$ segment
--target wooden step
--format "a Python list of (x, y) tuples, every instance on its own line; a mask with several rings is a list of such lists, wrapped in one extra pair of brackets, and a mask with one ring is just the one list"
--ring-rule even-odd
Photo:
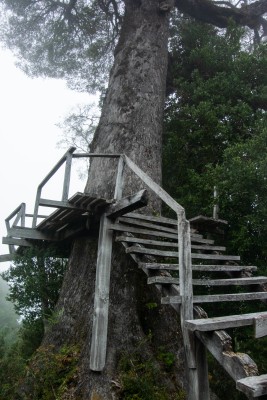
[[(113, 223), (115, 224), (111, 224), (110, 229), (115, 230), (113, 231), (127, 232), (144, 235), (160, 237), (165, 238), (173, 239), (177, 240), (178, 238), (177, 233), (173, 234), (174, 233), (165, 232), (161, 231), (151, 230), (139, 228), (132, 226), (126, 225), (122, 223)], [(192, 241), (198, 243), (213, 244), (214, 240), (209, 239), (205, 239), (201, 237), (199, 239), (198, 237), (194, 238), (190, 237)]]
[[(262, 284), (267, 282), (267, 277), (244, 277), (246, 278), (212, 279), (193, 279), (192, 284), (196, 286), (205, 286), (209, 287), (214, 286), (240, 286), (258, 284)], [(179, 284), (179, 278), (172, 278), (172, 282), (170, 277), (160, 276), (148, 277), (148, 284), (167, 284), (171, 283), (175, 284)]]
[(267, 374), (263, 375), (257, 376), (251, 376), (244, 378), (241, 379), (236, 382), (236, 388), (244, 393), (248, 396), (255, 398), (267, 395)]
[(161, 225), (145, 222), (139, 220), (133, 219), (135, 218), (120, 217), (119, 220), (120, 223), (124, 223), (132, 225), (138, 225), (138, 227), (142, 227), (160, 231), (174, 233), (172, 234), (177, 234), (177, 226), (176, 229)]
[[(193, 271), (214, 272), (237, 272), (246, 271), (250, 272), (258, 270), (256, 266), (250, 266), (228, 265), (194, 265), (193, 263), (192, 268)], [(137, 265), (141, 268), (144, 268), (156, 270), (179, 270), (179, 265), (177, 264), (159, 263), (143, 263), (141, 262)]]
[[(132, 243), (136, 243), (154, 246), (165, 247), (173, 247), (177, 248), (178, 244), (178, 240), (171, 242), (160, 241), (154, 240), (135, 237), (131, 237), (122, 235), (117, 237), (116, 240), (117, 241)], [(194, 244), (190, 246), (192, 247), (190, 248), (199, 250), (208, 251), (225, 251), (226, 247), (222, 246), (202, 245), (194, 245)]]
[[(193, 296), (193, 302), (196, 303), (204, 303), (221, 302), (244, 301), (258, 300), (262, 300), (267, 299), (267, 292), (255, 292), (251, 293), (239, 293), (225, 294), (205, 295)], [(180, 304), (181, 302), (181, 296), (166, 296), (168, 297), (163, 297), (161, 300), (162, 304)]]
[(192, 331), (208, 331), (223, 330), (223, 329), (239, 327), (253, 325), (256, 318), (263, 316), (267, 317), (267, 312), (259, 312), (255, 313), (252, 313), (240, 315), (220, 316), (222, 317), (208, 318), (191, 320), (187, 320), (185, 323), (186, 328)]
[[(156, 249), (153, 249), (135, 246), (131, 246), (126, 249), (126, 253), (137, 253), (153, 255), (164, 257), (177, 257), (179, 256), (178, 252), (172, 251), (164, 251)], [(240, 256), (225, 255), (217, 254), (210, 254), (192, 253), (191, 255), (192, 259), (218, 260), (236, 261), (240, 261)]]

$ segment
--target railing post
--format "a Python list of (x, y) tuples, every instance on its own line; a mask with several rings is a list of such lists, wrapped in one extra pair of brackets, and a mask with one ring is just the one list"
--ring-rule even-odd
[(68, 152), (66, 156), (66, 160), (65, 171), (62, 196), (62, 201), (66, 201), (68, 200), (70, 181), (71, 172), (72, 160), (72, 153), (70, 152)]
[(36, 228), (37, 224), (38, 212), (39, 206), (41, 195), (42, 190), (42, 186), (39, 186), (37, 190), (35, 204), (32, 223), (32, 228)]
[(124, 180), (125, 162), (123, 157), (121, 156), (119, 159), (117, 173), (115, 189), (114, 195), (114, 199), (118, 200), (122, 198), (122, 196)]
[(181, 326), (183, 335), (188, 373), (188, 400), (209, 400), (209, 389), (206, 351), (203, 345), (194, 334), (185, 327), (185, 321), (188, 320), (193, 319), (193, 293), (192, 276), (191, 253), (191, 246), (190, 223), (185, 218), (185, 213), (183, 212), (178, 214), (178, 232), (179, 254), (179, 274), (180, 294), (182, 299), (180, 311), (181, 319)]

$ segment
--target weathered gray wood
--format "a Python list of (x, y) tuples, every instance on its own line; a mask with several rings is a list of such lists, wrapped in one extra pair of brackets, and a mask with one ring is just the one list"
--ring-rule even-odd
[(118, 164), (118, 167), (116, 180), (114, 196), (115, 199), (118, 200), (122, 198), (123, 189), (124, 181), (125, 163), (123, 157), (120, 157)]
[(185, 322), (187, 328), (193, 331), (210, 331), (226, 329), (253, 325), (255, 321), (259, 316), (263, 315), (267, 318), (267, 312), (260, 313), (255, 313), (236, 315), (224, 316), (211, 318), (197, 319), (189, 320)]
[(52, 200), (48, 199), (40, 198), (39, 203), (40, 206), (44, 206), (53, 208), (68, 209), (75, 209), (73, 210), (80, 209), (86, 211), (86, 208), (83, 208), (83, 207), (70, 204), (68, 201), (60, 201)]
[(156, 276), (152, 277), (149, 277), (147, 281), (148, 284), (179, 284), (179, 279), (177, 278), (166, 276)]
[(267, 282), (267, 277), (263, 277), (259, 276), (257, 277), (233, 278), (225, 279), (195, 279), (193, 280), (193, 284), (199, 286), (240, 286), (257, 284), (262, 284)]
[(10, 254), (0, 255), (0, 262), (4, 262), (13, 261), (15, 257), (15, 253)]
[(179, 271), (179, 264), (175, 264), (159, 263), (147, 263), (139, 262), (138, 264), (139, 268), (151, 269), (160, 270), (172, 270)]
[(119, 220), (119, 222), (126, 223), (132, 225), (137, 225), (137, 226), (151, 229), (159, 231), (168, 232), (172, 233), (177, 235), (177, 229), (170, 228), (163, 225), (156, 224), (143, 222), (143, 221), (132, 218), (122, 217)]
[[(178, 252), (170, 251), (164, 251), (156, 249), (145, 248), (141, 248), (136, 246), (132, 246), (127, 249), (126, 248), (126, 253), (132, 253), (130, 252), (145, 254), (155, 255), (165, 257), (178, 257)], [(217, 260), (240, 260), (239, 256), (224, 255), (216, 254), (211, 254), (191, 253), (192, 259)]]
[(266, 336), (267, 336), (267, 313), (260, 313), (255, 319), (254, 323), (255, 331), (255, 338), (260, 338)]
[(123, 155), (122, 154), (116, 153), (110, 154), (106, 153), (75, 153), (74, 155), (73, 153), (73, 158), (119, 158)]
[(66, 155), (65, 169), (63, 185), (62, 196), (62, 201), (67, 201), (69, 193), (70, 181), (71, 174), (72, 156), (72, 152), (68, 152)]
[(225, 331), (221, 330), (210, 333), (196, 331), (195, 333), (208, 350), (215, 358), (219, 363), (233, 379), (235, 381), (250, 375), (255, 375), (258, 373), (257, 366), (253, 360), (246, 354), (242, 353), (236, 353), (233, 351), (231, 338)]
[(168, 233), (166, 232), (162, 232), (151, 230), (143, 229), (122, 224), (123, 223), (113, 223), (115, 224), (111, 224), (110, 229), (114, 230), (115, 231), (128, 232), (138, 234), (148, 235), (151, 236), (164, 237), (173, 239), (177, 239), (177, 233), (175, 234)]
[[(192, 284), (198, 286), (233, 286), (258, 284), (262, 284), (267, 282), (267, 277), (252, 277), (248, 278), (240, 278), (218, 279), (194, 279), (192, 280)], [(179, 284), (179, 278), (168, 277), (162, 276), (153, 276), (155, 277), (150, 277), (148, 280), (148, 284), (158, 283), (163, 284), (173, 283), (174, 284)]]
[(178, 220), (169, 218), (158, 216), (160, 217), (148, 215), (135, 213), (129, 213), (128, 212), (127, 217), (138, 219), (145, 220), (158, 223), (160, 224), (160, 223), (164, 224), (171, 225), (177, 228), (177, 221)]
[(10, 244), (18, 246), (29, 247), (33, 246), (32, 245), (32, 243), (27, 240), (23, 239), (19, 239), (7, 237), (3, 237), (2, 239), (2, 243), (5, 244)]
[(95, 289), (94, 308), (93, 326), (92, 333), (90, 359), (90, 369), (94, 371), (102, 371), (105, 365), (107, 342), (108, 320), (109, 296), (110, 277), (111, 267), (112, 243), (113, 232), (109, 228), (110, 221), (104, 213), (101, 218), (100, 225), (97, 262), (96, 277)]
[(126, 164), (147, 186), (165, 202), (168, 206), (174, 210), (177, 214), (184, 213), (184, 208), (180, 205), (163, 189), (156, 183), (143, 171), (132, 161), (125, 155), (123, 155)]
[[(116, 241), (122, 241), (136, 243), (144, 244), (163, 247), (176, 247), (177, 249), (177, 242), (172, 242), (158, 241), (154, 240), (135, 237), (121, 236), (117, 236)], [(224, 251), (227, 249), (223, 246), (219, 246), (201, 245), (191, 245), (192, 250), (193, 249), (215, 251)]]
[[(256, 271), (258, 267), (254, 266), (249, 266), (227, 265), (194, 265), (193, 263), (192, 267), (192, 271), (216, 272), (220, 272), (251, 271)], [(145, 268), (158, 270), (178, 270), (180, 265), (176, 264), (160, 263), (142, 263), (143, 262), (139, 263), (140, 268)]]
[(126, 213), (147, 205), (148, 201), (148, 195), (146, 190), (144, 189), (133, 195), (128, 196), (119, 200), (113, 205), (109, 206), (110, 207), (106, 210), (106, 214), (108, 218), (115, 219), (119, 217), (120, 217)]
[[(240, 293), (226, 294), (210, 295), (206, 295), (194, 296), (193, 298), (193, 302), (196, 303), (201, 303), (222, 302), (241, 301), (262, 300), (267, 299), (267, 292), (254, 292), (252, 293)], [(181, 300), (180, 296), (172, 296), (170, 297), (163, 297), (161, 300), (162, 304), (180, 304)]]
[(264, 395), (267, 395), (267, 374), (263, 375), (257, 376), (251, 376), (241, 379), (236, 382), (236, 388), (244, 393), (248, 396), (250, 396), (253, 398), (260, 397)]
[(58, 162), (53, 168), (41, 182), (38, 186), (36, 196), (34, 211), (34, 214), (32, 224), (32, 228), (35, 228), (37, 224), (37, 218), (39, 206), (39, 202), (41, 197), (42, 189), (44, 186), (58, 170), (61, 166), (66, 160), (69, 155), (73, 153), (76, 149), (75, 147), (70, 147), (69, 149)]
[(10, 228), (9, 235), (12, 237), (17, 238), (32, 239), (41, 240), (56, 241), (59, 239), (56, 235), (44, 233), (32, 228), (20, 227), (16, 227), (14, 228)]

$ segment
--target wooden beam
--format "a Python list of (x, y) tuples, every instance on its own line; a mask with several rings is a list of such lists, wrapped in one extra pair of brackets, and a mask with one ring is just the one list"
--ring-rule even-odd
[(4, 262), (13, 261), (15, 257), (15, 253), (11, 254), (0, 255), (0, 262)]
[[(193, 298), (193, 302), (196, 303), (203, 303), (222, 302), (241, 301), (262, 300), (267, 299), (267, 292), (254, 292), (252, 293), (236, 293), (228, 294), (208, 295), (204, 295), (194, 296)], [(180, 304), (181, 300), (180, 296), (166, 296), (168, 297), (163, 297), (161, 300), (162, 304)]]
[(85, 210), (87, 209), (79, 206), (76, 206), (71, 204), (67, 201), (62, 201), (52, 200), (48, 199), (40, 198), (39, 202), (39, 206), (51, 207), (53, 208), (72, 209), (79, 210), (79, 209), (87, 211)]
[(7, 237), (3, 237), (2, 239), (2, 243), (5, 244), (10, 244), (18, 246), (31, 247), (32, 245), (28, 240), (24, 239), (19, 239)]
[(193, 331), (209, 331), (220, 330), (229, 328), (233, 328), (246, 326), (253, 325), (255, 320), (261, 316), (267, 318), (267, 312), (263, 312), (261, 313), (253, 313), (238, 315), (234, 315), (217, 317), (213, 318), (195, 319), (186, 321), (185, 325), (189, 329)]
[(105, 365), (107, 342), (108, 320), (109, 296), (110, 276), (111, 268), (112, 240), (113, 232), (109, 229), (110, 221), (105, 214), (102, 214), (100, 222), (100, 228), (98, 246), (96, 277), (95, 289), (94, 310), (90, 358), (90, 369), (94, 371), (102, 371)]
[(142, 190), (137, 193), (133, 195), (123, 198), (119, 200), (113, 205), (109, 206), (107, 210), (106, 211), (106, 216), (110, 218), (111, 219), (115, 219), (125, 214), (130, 211), (132, 211), (141, 207), (146, 206), (148, 202), (148, 197), (147, 192), (146, 190)]
[(9, 233), (10, 236), (15, 238), (19, 238), (32, 239), (40, 240), (57, 241), (58, 239), (55, 235), (51, 235), (41, 232), (36, 229), (32, 228), (20, 227), (16, 227), (14, 228), (10, 228)]
[(236, 384), (236, 388), (244, 393), (249, 397), (256, 398), (266, 395), (267, 395), (267, 374), (263, 375), (257, 376), (251, 376), (238, 380)]
[(183, 214), (184, 216), (184, 208), (179, 204), (163, 189), (156, 183), (143, 171), (132, 161), (125, 155), (123, 155), (125, 162), (130, 169), (157, 195), (171, 208), (178, 214)]
[(219, 363), (233, 379), (235, 381), (250, 375), (257, 375), (258, 373), (257, 365), (255, 363), (247, 354), (241, 353), (234, 353), (232, 347), (232, 341), (230, 336), (224, 331), (220, 331), (210, 332), (195, 332), (196, 335), (206, 347), (209, 351)]

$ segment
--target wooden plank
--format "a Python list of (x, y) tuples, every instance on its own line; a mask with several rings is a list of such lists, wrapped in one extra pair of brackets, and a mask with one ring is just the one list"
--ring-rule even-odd
[(179, 255), (177, 251), (164, 251), (156, 249), (153, 249), (135, 246), (132, 246), (126, 249), (126, 253), (136, 253), (154, 255), (166, 257), (173, 257), (178, 258)]
[(172, 233), (177, 235), (177, 229), (170, 228), (165, 226), (156, 224), (143, 222), (139, 220), (134, 219), (132, 218), (123, 217), (119, 218), (119, 222), (120, 222), (132, 225), (136, 225), (142, 228), (147, 228), (159, 231), (168, 232)]
[(184, 208), (179, 204), (161, 187), (156, 183), (143, 171), (132, 161), (125, 155), (123, 155), (124, 160), (127, 165), (145, 184), (156, 194), (171, 208), (178, 214), (184, 214)]
[(15, 253), (11, 254), (0, 255), (0, 262), (4, 262), (13, 261), (15, 257)]
[[(194, 265), (193, 263), (192, 267), (192, 271), (216, 272), (220, 272), (251, 271), (256, 271), (258, 267), (254, 266), (249, 266), (227, 265)], [(159, 270), (176, 270), (180, 269), (178, 264), (158, 263), (144, 263), (140, 262), (139, 265), (140, 268), (145, 268)]]
[(241, 379), (236, 382), (236, 388), (244, 393), (248, 396), (255, 398), (267, 395), (267, 374), (263, 375), (257, 376), (251, 376)]
[(142, 207), (146, 206), (148, 202), (148, 194), (146, 190), (144, 189), (133, 195), (128, 196), (123, 198), (119, 200), (114, 204), (108, 207), (106, 211), (107, 218), (108, 217), (112, 219), (115, 219), (129, 212)]
[[(126, 249), (126, 253), (132, 253), (130, 252), (145, 254), (155, 255), (165, 257), (179, 257), (178, 252), (170, 251), (164, 251), (156, 249), (153, 249), (135, 246), (132, 246)], [(224, 255), (216, 254), (211, 254), (191, 253), (192, 259), (218, 260), (240, 260), (239, 256)]]
[(267, 336), (267, 313), (262, 313), (256, 317), (254, 322), (255, 334), (255, 338), (259, 338)]
[(233, 379), (235, 381), (236, 381), (249, 375), (254, 375), (258, 373), (257, 366), (253, 360), (246, 354), (240, 352), (236, 353), (233, 351), (231, 338), (225, 331), (221, 330), (220, 331), (208, 332), (202, 332), (196, 331), (195, 334), (198, 337), (208, 350)]
[(124, 181), (125, 163), (123, 157), (120, 157), (118, 164), (117, 174), (116, 179), (115, 190), (114, 195), (114, 199), (118, 200), (122, 198), (123, 189)]
[[(150, 230), (133, 227), (134, 226), (125, 225), (122, 223), (115, 223), (111, 225), (110, 229), (112, 229), (115, 231), (124, 232), (128, 232), (138, 234), (167, 238), (172, 239), (176, 239), (177, 241), (177, 233), (173, 234), (165, 232)], [(202, 243), (207, 243), (211, 244), (215, 242), (214, 241), (209, 239), (204, 239), (200, 238), (200, 239), (193, 240), (191, 241)]]
[(90, 369), (94, 371), (102, 371), (105, 365), (107, 342), (108, 320), (109, 296), (110, 277), (111, 267), (112, 245), (112, 240), (113, 232), (109, 228), (110, 221), (104, 213), (101, 217), (98, 247), (96, 278), (95, 289), (94, 310), (90, 357)]
[(17, 246), (30, 247), (32, 246), (32, 243), (27, 240), (23, 239), (19, 239), (7, 237), (3, 237), (2, 239), (2, 243), (5, 244), (12, 244)]
[[(124, 236), (118, 236), (116, 237), (116, 241), (123, 241), (128, 242), (137, 243), (155, 246), (168, 247), (176, 247), (177, 249), (177, 240), (173, 242), (158, 241), (154, 240), (135, 237), (130, 237), (126, 236), (122, 235)], [(224, 251), (227, 249), (223, 246), (219, 246), (201, 245), (191, 245), (191, 248), (194, 249), (212, 251)]]
[(253, 325), (255, 320), (260, 316), (263, 315), (267, 318), (267, 312), (261, 312), (263, 313), (257, 312), (259, 313), (253, 313), (238, 315), (223, 316), (219, 317), (199, 319), (187, 320), (185, 324), (187, 328), (193, 331), (209, 331), (220, 330), (229, 328), (233, 328)]
[(20, 227), (16, 227), (14, 228), (10, 228), (9, 235), (15, 238), (34, 239), (38, 240), (57, 241), (58, 239), (56, 235), (48, 234), (41, 232), (36, 229), (32, 228)]
[[(201, 303), (222, 302), (241, 301), (245, 301), (260, 300), (267, 299), (267, 292), (254, 292), (252, 293), (238, 293), (226, 294), (208, 295), (204, 295), (194, 296), (193, 299), (194, 303)], [(171, 296), (169, 297), (163, 297), (162, 300), (162, 304), (180, 304), (181, 300), (180, 296)]]
[(148, 284), (179, 284), (179, 279), (174, 277), (164, 276), (156, 276), (152, 277), (149, 277), (147, 281)]
[[(251, 277), (249, 278), (239, 278), (219, 279), (215, 279), (215, 280), (203, 278), (204, 279), (193, 279), (192, 281), (193, 285), (200, 286), (234, 286), (245, 285), (258, 284), (262, 284), (267, 282), (267, 277)], [(162, 276), (155, 276), (150, 278), (149, 277), (148, 284), (156, 283), (163, 284), (173, 283), (178, 285), (179, 283), (179, 278), (173, 278)], [(172, 282), (170, 281), (173, 280)]]
[(258, 284), (262, 284), (267, 282), (267, 277), (257, 276), (259, 277), (232, 278), (227, 279), (205, 279), (207, 278), (199, 279), (195, 279), (193, 280), (193, 284), (197, 286), (238, 286)]
[(79, 206), (71, 204), (67, 201), (60, 201), (52, 200), (48, 199), (40, 198), (39, 205), (53, 208), (72, 209), (76, 210), (79, 209), (86, 211), (86, 208), (83, 208)]
[(114, 230), (115, 231), (127, 232), (152, 236), (162, 237), (174, 239), (177, 239), (177, 233), (175, 234), (173, 234), (165, 232), (161, 232), (152, 230), (142, 229), (134, 227), (120, 223), (115, 223), (110, 225), (110, 229)]
[(71, 175), (72, 157), (72, 152), (68, 152), (66, 156), (65, 167), (64, 177), (62, 195), (62, 201), (67, 201), (69, 193), (70, 181)]

